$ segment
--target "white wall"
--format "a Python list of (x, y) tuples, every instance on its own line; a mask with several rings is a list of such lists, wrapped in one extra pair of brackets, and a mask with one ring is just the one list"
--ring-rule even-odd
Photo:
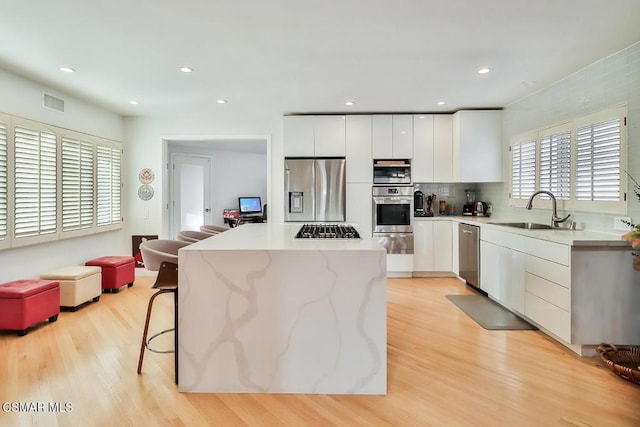
[[(120, 116), (70, 96), (32, 82), (0, 69), (0, 111), (13, 115), (106, 138), (123, 141), (123, 122)], [(91, 236), (76, 238), (13, 249), (0, 250), (0, 283), (20, 279), (37, 278), (40, 274), (55, 268), (71, 265), (80, 265), (92, 258), (107, 255), (131, 255), (131, 244), (129, 239), (128, 244), (123, 231), (114, 231)], [(64, 99), (65, 103), (65, 113), (43, 108), (43, 92)], [(128, 147), (125, 142), (125, 159)]]
[[(628, 48), (588, 66), (548, 87), (530, 96), (504, 107), (504, 146), (506, 151), (512, 137), (521, 133), (561, 123), (566, 120), (596, 112), (623, 103), (627, 103), (628, 109), (627, 123), (628, 159), (628, 169), (630, 174), (640, 181), (640, 43), (636, 43)], [(549, 210), (536, 209), (529, 211), (522, 208), (508, 206), (508, 200), (510, 165), (510, 156), (506, 155), (503, 162), (504, 184), (481, 184), (481, 198), (493, 202), (494, 215), (507, 216), (511, 218), (547, 223), (551, 219)], [(574, 220), (587, 229), (616, 233), (622, 233), (613, 230), (613, 215), (605, 214), (562, 211), (560, 216), (570, 212)], [(640, 222), (640, 203), (633, 193), (633, 188), (630, 182), (628, 190), (628, 213), (635, 222)]]
[[(155, 172), (154, 188), (158, 189), (168, 185), (166, 167), (163, 163), (163, 140), (180, 140), (176, 135), (207, 135), (214, 136), (218, 139), (226, 136), (267, 136), (270, 140), (267, 149), (267, 176), (271, 179), (266, 191), (266, 200), (262, 201), (269, 204), (269, 221), (283, 222), (283, 194), (284, 182), (284, 169), (282, 143), (282, 112), (275, 111), (253, 116), (239, 114), (235, 115), (221, 110), (220, 114), (213, 115), (192, 113), (180, 116), (162, 117), (130, 117), (124, 119), (125, 140), (129, 143), (131, 148), (124, 174), (124, 180), (133, 184), (138, 182), (137, 172), (146, 166)], [(162, 238), (168, 230), (163, 225), (163, 218), (167, 216), (167, 201), (158, 196), (146, 202), (140, 200), (134, 191), (125, 192), (126, 214), (128, 219), (125, 234), (159, 234)], [(148, 208), (149, 218), (144, 217)]]

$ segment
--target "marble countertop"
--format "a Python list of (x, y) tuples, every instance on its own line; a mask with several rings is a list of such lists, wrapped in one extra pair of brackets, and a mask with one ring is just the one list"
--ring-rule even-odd
[(360, 229), (356, 228), (363, 238), (357, 239), (294, 239), (295, 235), (303, 223), (287, 223), (283, 224), (267, 223), (248, 223), (192, 244), (180, 249), (181, 251), (202, 250), (279, 250), (302, 251), (306, 250), (323, 251), (331, 250), (342, 251), (385, 251), (385, 249)]
[(630, 243), (621, 239), (620, 234), (607, 233), (585, 230), (555, 230), (551, 229), (535, 230), (520, 229), (515, 227), (493, 224), (495, 222), (525, 222), (521, 220), (497, 217), (452, 216), (435, 216), (433, 217), (414, 217), (414, 221), (437, 220), (447, 220), (475, 225), (535, 238), (573, 246), (599, 246), (622, 247), (631, 249)]

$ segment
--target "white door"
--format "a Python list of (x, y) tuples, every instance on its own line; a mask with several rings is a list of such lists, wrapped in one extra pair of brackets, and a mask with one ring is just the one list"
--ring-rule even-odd
[(194, 230), (199, 231), (201, 225), (212, 223), (210, 204), (211, 195), (210, 193), (211, 159), (207, 157), (179, 154), (172, 154), (172, 199), (171, 204), (172, 208), (171, 235), (175, 237), (180, 230)]

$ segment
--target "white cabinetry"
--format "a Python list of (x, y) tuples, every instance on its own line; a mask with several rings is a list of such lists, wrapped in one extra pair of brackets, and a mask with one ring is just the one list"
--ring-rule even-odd
[(283, 119), (283, 141), (284, 155), (287, 157), (306, 157), (315, 155), (314, 128), (314, 116), (285, 116)]
[(434, 115), (433, 118), (433, 182), (455, 182), (453, 171), (453, 156), (452, 115)]
[(533, 239), (530, 252), (526, 259), (526, 273), (525, 315), (538, 324), (566, 342), (571, 342), (571, 269), (569, 265), (570, 249), (567, 245)]
[(412, 166), (413, 182), (454, 182), (453, 165), (453, 144), (452, 115), (416, 115), (413, 119), (414, 123), (413, 142), (413, 156)]
[(479, 286), (493, 298), (516, 312), (525, 313), (525, 266), (526, 254), (523, 252), (527, 245), (525, 241), (528, 237), (486, 228), (481, 230), (480, 269), (481, 277)]
[(344, 157), (346, 152), (345, 137), (345, 116), (337, 115), (328, 115), (326, 116), (285, 116), (283, 120), (283, 149), (285, 157), (328, 157), (333, 156), (340, 157)]
[[(346, 183), (356, 182), (372, 184), (373, 177), (372, 164), (372, 118), (368, 115), (350, 115), (346, 117)], [(371, 188), (369, 188), (367, 193), (370, 198)]]
[(451, 273), (453, 270), (453, 234), (452, 232), (453, 222), (446, 220), (417, 220), (413, 222), (414, 238), (414, 272), (440, 272)]
[(458, 111), (453, 116), (453, 168), (455, 180), (459, 182), (502, 182), (502, 154), (503, 150), (502, 135), (502, 110), (475, 110), (473, 111)]
[(413, 115), (372, 115), (372, 150), (373, 158), (378, 159), (409, 159), (413, 158)]
[(413, 133), (413, 139), (412, 182), (423, 183), (434, 182), (434, 115), (420, 115), (414, 116)]
[(370, 183), (352, 183), (346, 182), (346, 222), (357, 225), (358, 231), (365, 236), (372, 237), (372, 187)]

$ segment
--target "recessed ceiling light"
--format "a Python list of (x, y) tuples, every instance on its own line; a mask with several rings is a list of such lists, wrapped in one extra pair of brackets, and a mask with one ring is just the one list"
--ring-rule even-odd
[(68, 73), (72, 73), (76, 72), (76, 70), (70, 67), (62, 66), (64, 67), (60, 67), (60, 71), (62, 71)]
[(345, 104), (346, 106), (350, 106), (354, 105), (354, 102), (352, 101), (346, 101)]
[(482, 67), (477, 70), (477, 73), (481, 75), (487, 74), (492, 70), (488, 67)]
[(222, 104), (226, 104), (227, 102), (227, 101), (223, 99), (219, 99), (218, 98), (217, 103)]
[(128, 102), (132, 105), (139, 105), (139, 101), (135, 100), (132, 100)]
[(445, 101), (439, 101), (438, 100), (437, 105), (444, 105), (446, 104)]
[(180, 71), (184, 73), (190, 73), (194, 70), (190, 67), (184, 66), (180, 68)]

